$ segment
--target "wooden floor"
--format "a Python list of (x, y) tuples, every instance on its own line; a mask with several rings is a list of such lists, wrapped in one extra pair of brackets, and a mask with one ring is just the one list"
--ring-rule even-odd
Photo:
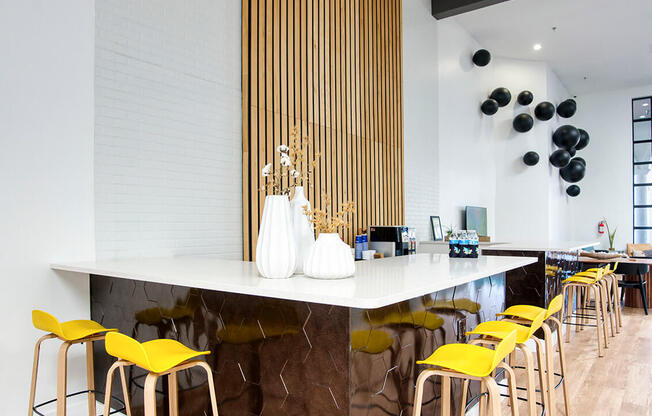
[[(595, 329), (589, 327), (578, 333), (573, 331), (570, 344), (565, 344), (568, 369), (568, 379), (571, 405), (571, 415), (576, 416), (652, 416), (652, 315), (646, 317), (641, 309), (623, 308), (623, 326), (621, 333), (610, 339), (609, 347), (602, 358), (597, 358), (597, 347)], [(557, 415), (565, 415), (561, 387), (556, 392)], [(527, 415), (526, 405), (520, 405), (519, 415)], [(511, 414), (504, 400), (503, 401), (504, 415)], [(519, 385), (524, 378), (519, 374)]]

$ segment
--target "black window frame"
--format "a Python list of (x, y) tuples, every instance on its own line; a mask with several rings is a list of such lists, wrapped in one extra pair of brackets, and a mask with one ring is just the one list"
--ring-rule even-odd
[(652, 165), (652, 161), (636, 162), (635, 155), (635, 144), (650, 143), (652, 147), (652, 138), (643, 140), (636, 140), (635, 131), (636, 123), (640, 123), (645, 122), (650, 123), (652, 128), (652, 113), (650, 117), (642, 118), (634, 118), (635, 111), (634, 106), (635, 102), (648, 99), (652, 102), (652, 95), (632, 98), (631, 108), (632, 132), (632, 226), (632, 240), (635, 244), (646, 243), (650, 244), (652, 241), (647, 241), (641, 242), (636, 240), (636, 230), (652, 230), (652, 226), (636, 226), (636, 208), (652, 208), (652, 204), (646, 204), (636, 205), (636, 187), (652, 187), (652, 182), (636, 184), (636, 166), (643, 165)]

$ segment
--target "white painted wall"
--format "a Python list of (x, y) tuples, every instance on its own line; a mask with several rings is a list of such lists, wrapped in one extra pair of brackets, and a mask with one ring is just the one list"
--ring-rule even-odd
[[(35, 308), (46, 310), (63, 320), (89, 317), (88, 277), (59, 275), (49, 270), (49, 263), (58, 260), (81, 260), (94, 258), (93, 212), (93, 112), (94, 1), (83, 0), (41, 1), (36, 0), (4, 1), (0, 2), (0, 92), (0, 140), (2, 147), (0, 154), (0, 236), (0, 278), (2, 282), (0, 313), (3, 319), (3, 340), (0, 344), (3, 367), (0, 382), (0, 415), (26, 414), (34, 342), (44, 334), (32, 327), (31, 310)], [(50, 341), (43, 346), (37, 401), (53, 398), (56, 393), (56, 353), (58, 342)], [(80, 390), (85, 380), (83, 346), (70, 349), (70, 389)]]
[(624, 250), (627, 242), (632, 242), (632, 155), (631, 100), (638, 97), (652, 95), (652, 85), (633, 88), (599, 92), (578, 96), (578, 112), (575, 119), (577, 126), (586, 129), (591, 138), (589, 146), (580, 152), (587, 162), (587, 175), (579, 184), (583, 193), (572, 203), (573, 228), (574, 238), (586, 240), (600, 238), (602, 248), (608, 248), (608, 239), (605, 232), (601, 237), (598, 233), (598, 223), (603, 217), (607, 218), (611, 227), (618, 227), (615, 242), (615, 248)]
[(96, 133), (95, 137), (96, 237), (98, 258), (191, 254), (214, 254), (239, 260), (242, 256), (241, 137), (241, 2), (203, 0), (184, 2), (174, 0), (133, 2), (129, 0), (96, 0)]
[(430, 0), (412, 0), (403, 2), (403, 26), (404, 148), (405, 180), (405, 217), (406, 225), (415, 228), (418, 240), (427, 240), (433, 238), (429, 219), (431, 215), (440, 215), (439, 201), (438, 126), (438, 57), (437, 28), (429, 12), (430, 8)]

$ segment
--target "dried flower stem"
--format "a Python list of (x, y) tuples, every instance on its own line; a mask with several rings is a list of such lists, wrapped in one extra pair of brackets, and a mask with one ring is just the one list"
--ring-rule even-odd
[(338, 211), (334, 213), (330, 212), (331, 198), (327, 193), (322, 192), (322, 205), (326, 208), (310, 210), (307, 205), (303, 207), (304, 213), (312, 224), (314, 224), (317, 233), (337, 233), (340, 229), (350, 226), (349, 219), (355, 211), (355, 206), (353, 201), (349, 201), (341, 204)]

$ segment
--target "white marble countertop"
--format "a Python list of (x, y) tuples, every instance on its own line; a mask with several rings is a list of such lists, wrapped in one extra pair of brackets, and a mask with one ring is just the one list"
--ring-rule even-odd
[(282, 299), (368, 309), (380, 307), (421, 296), (531, 264), (538, 260), (534, 257), (482, 256), (476, 259), (451, 259), (445, 254), (417, 254), (413, 255), (356, 262), (356, 275), (352, 278), (337, 280), (317, 280), (300, 275), (287, 279), (266, 279), (260, 277), (253, 262), (224, 260), (208, 257), (193, 257), (189, 256), (175, 257), (104, 260), (70, 263), (57, 263), (50, 266), (54, 270), (106, 276), (227, 292)]
[(483, 249), (490, 250), (513, 251), (574, 251), (599, 245), (599, 242), (565, 241), (555, 241), (551, 242), (539, 241), (531, 241), (529, 242), (521, 242), (499, 243), (487, 247), (483, 247)]

